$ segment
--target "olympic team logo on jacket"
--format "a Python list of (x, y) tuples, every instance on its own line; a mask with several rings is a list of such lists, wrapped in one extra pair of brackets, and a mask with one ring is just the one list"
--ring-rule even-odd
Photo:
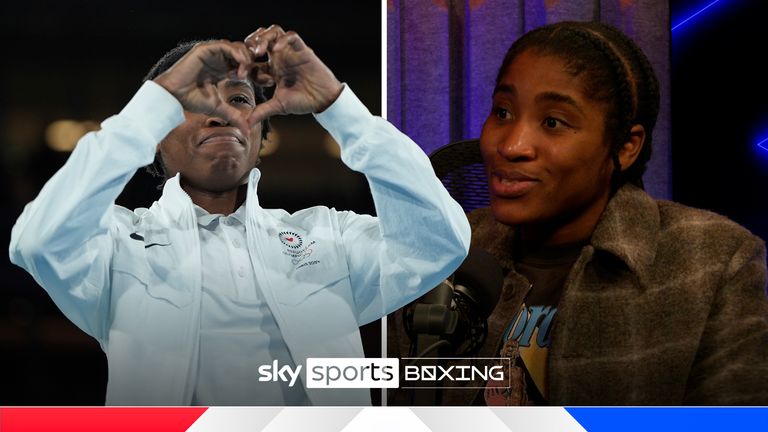
[(307, 243), (297, 232), (287, 230), (279, 232), (278, 237), (282, 244), (287, 247), (282, 253), (290, 258), (292, 263), (296, 269), (317, 264), (321, 261), (318, 260), (304, 261), (312, 255), (314, 246), (316, 245), (316, 241), (307, 239)]
[(279, 238), (282, 243), (286, 246), (293, 249), (299, 249), (303, 244), (303, 240), (300, 235), (294, 232), (288, 231), (283, 231), (279, 233)]

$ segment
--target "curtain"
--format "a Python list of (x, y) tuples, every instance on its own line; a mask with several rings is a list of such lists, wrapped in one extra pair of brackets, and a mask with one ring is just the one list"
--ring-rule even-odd
[(529, 30), (548, 23), (567, 20), (592, 20), (605, 22), (622, 30), (637, 42), (649, 58), (659, 79), (662, 98), (659, 117), (653, 136), (653, 155), (644, 178), (646, 189), (653, 197), (671, 199), (671, 180), (669, 79), (670, 31), (668, 1), (662, 0), (387, 0), (387, 118), (416, 141), (428, 153), (451, 142), (479, 137), (482, 125), (490, 109), (492, 91), (498, 68), (506, 51), (513, 41)]

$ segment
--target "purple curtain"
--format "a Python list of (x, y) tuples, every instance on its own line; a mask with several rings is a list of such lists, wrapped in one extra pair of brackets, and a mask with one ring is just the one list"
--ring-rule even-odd
[(668, 1), (662, 0), (388, 0), (387, 33), (388, 45), (387, 114), (389, 120), (414, 139), (428, 153), (451, 142), (478, 137), (489, 108), (494, 80), (504, 54), (513, 41), (527, 31), (548, 23), (567, 20), (594, 20), (608, 23), (622, 30), (636, 41), (650, 58), (661, 83), (661, 108), (653, 140), (653, 156), (644, 179), (647, 192), (658, 198), (671, 198), (671, 180), (669, 78), (670, 34)]

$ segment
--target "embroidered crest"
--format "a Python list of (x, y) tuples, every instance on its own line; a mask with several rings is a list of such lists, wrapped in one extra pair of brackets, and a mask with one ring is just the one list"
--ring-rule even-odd
[(286, 246), (292, 249), (298, 249), (303, 245), (303, 240), (300, 235), (294, 232), (288, 231), (284, 231), (279, 233), (279, 238), (282, 243)]
[(279, 232), (278, 237), (282, 244), (288, 248), (282, 251), (282, 254), (290, 257), (292, 264), (297, 268), (306, 267), (304, 266), (318, 264), (320, 260), (308, 261), (304, 261), (312, 255), (316, 241), (309, 239), (305, 239), (296, 232), (287, 230)]

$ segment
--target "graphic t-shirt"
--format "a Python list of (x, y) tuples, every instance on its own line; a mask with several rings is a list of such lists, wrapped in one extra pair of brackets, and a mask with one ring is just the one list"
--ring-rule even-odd
[(510, 319), (499, 344), (499, 357), (511, 359), (508, 372), (509, 381), (499, 382), (489, 381), (484, 394), (486, 405), (547, 405), (549, 392), (547, 368), (548, 362), (548, 351), (551, 341), (551, 334), (558, 311), (557, 307), (569, 273), (586, 241), (540, 248), (532, 251), (522, 251), (516, 261), (516, 271), (526, 277), (531, 284), (531, 288), (525, 297), (516, 315)]

